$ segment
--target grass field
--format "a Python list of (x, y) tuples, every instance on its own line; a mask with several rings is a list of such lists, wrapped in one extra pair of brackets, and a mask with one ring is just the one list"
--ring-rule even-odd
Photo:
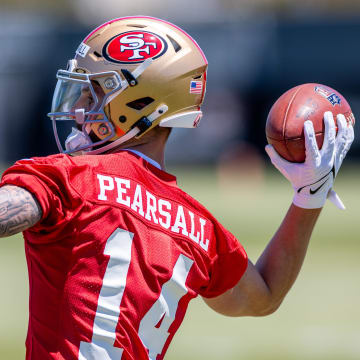
[[(166, 360), (224, 359), (269, 360), (360, 360), (360, 192), (358, 188), (360, 181), (360, 169), (349, 167), (343, 169), (335, 187), (347, 207), (347, 211), (339, 211), (331, 204), (327, 204), (316, 228), (303, 269), (296, 283), (283, 304), (275, 314), (264, 318), (229, 318), (221, 316), (208, 309), (200, 298), (192, 302), (183, 324), (175, 337), (167, 355)], [(239, 238), (254, 262), (277, 228), (290, 203), (292, 192), (290, 185), (279, 175), (270, 169), (261, 180), (253, 181), (242, 174), (219, 186), (217, 173), (211, 168), (173, 169), (182, 187), (207, 206), (214, 215)], [(0, 241), (0, 359), (24, 359), (24, 343), (26, 334), (28, 292), (27, 275), (21, 235)]]

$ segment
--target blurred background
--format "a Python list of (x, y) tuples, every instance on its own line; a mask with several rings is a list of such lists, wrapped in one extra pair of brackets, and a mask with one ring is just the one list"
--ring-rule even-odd
[[(48, 155), (57, 152), (50, 121), (46, 116), (49, 111), (58, 68), (65, 68), (68, 59), (72, 58), (78, 45), (91, 29), (112, 18), (130, 15), (147, 15), (163, 18), (180, 26), (195, 38), (204, 51), (209, 61), (208, 84), (203, 110), (205, 115), (198, 130), (176, 130), (172, 133), (167, 155), (169, 170), (177, 175), (181, 186), (210, 209), (239, 238), (254, 262), (280, 223), (292, 197), (290, 185), (271, 168), (263, 150), (266, 140), (264, 130), (267, 114), (273, 102), (285, 91), (294, 86), (308, 82), (322, 83), (340, 91), (349, 102), (356, 118), (360, 115), (360, 2), (356, 0), (195, 0), (133, 0), (129, 2), (109, 0), (0, 0), (0, 148), (0, 172), (19, 158)], [(335, 187), (347, 206), (347, 212), (337, 211), (331, 204), (327, 205), (319, 222), (301, 275), (284, 304), (276, 314), (264, 319), (229, 319), (213, 313), (199, 300), (194, 302), (167, 355), (167, 360), (190, 359), (278, 359), (345, 360), (360, 359), (360, 264), (359, 219), (360, 205), (359, 184), (360, 139), (358, 135)], [(21, 236), (0, 242), (0, 359), (24, 359), (24, 343), (26, 334), (28, 285)], [(355, 126), (355, 133), (359, 134), (359, 120)]]

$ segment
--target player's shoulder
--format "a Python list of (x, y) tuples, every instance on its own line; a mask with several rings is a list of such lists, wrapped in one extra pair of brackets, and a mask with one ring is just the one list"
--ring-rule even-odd
[(237, 238), (222, 224), (221, 219), (219, 219), (212, 213), (213, 212), (185, 191), (178, 187), (179, 194), (183, 201), (188, 204), (199, 214), (203, 217), (210, 223), (214, 233), (215, 237), (226, 235), (228, 237)]
[(191, 195), (182, 189), (178, 186), (176, 188), (177, 197), (181, 198), (183, 203), (191, 207), (198, 212), (203, 214), (202, 215), (206, 217), (212, 222), (217, 222), (216, 218), (212, 215), (212, 214), (201, 202), (196, 199)]
[(42, 157), (38, 157), (24, 158), (16, 161), (16, 162), (4, 171), (3, 176), (9, 174), (9, 173), (16, 174), (26, 173), (31, 174), (35, 174), (52, 172), (56, 172), (56, 169), (63, 169), (64, 172), (70, 163), (69, 159), (66, 155), (60, 154), (59, 154)]
[(78, 162), (75, 157), (72, 157), (66, 154), (55, 154), (42, 157), (38, 157), (24, 158), (17, 161), (5, 171), (3, 175), (12, 174), (26, 174), (33, 175), (39, 178), (46, 178), (56, 181), (60, 179), (71, 178), (83, 172), (89, 172), (89, 164), (84, 163), (82, 167), (77, 164)]
[(60, 165), (64, 166), (68, 164), (72, 164), (69, 156), (64, 154), (55, 154), (46, 156), (41, 157), (37, 157), (25, 158), (16, 161), (15, 165), (52, 165), (57, 166), (55, 165)]
[(81, 169), (82, 167), (91, 168), (98, 168), (109, 169), (118, 167), (124, 162), (126, 162), (126, 158), (122, 159), (122, 154), (119, 154), (119, 156), (115, 157), (110, 154), (104, 155), (88, 155), (72, 156), (65, 154), (60, 153), (42, 157), (38, 157), (24, 158), (17, 161), (15, 165), (31, 165), (35, 166), (40, 165), (45, 165), (62, 168), (62, 169), (67, 168), (69, 169), (74, 168)]

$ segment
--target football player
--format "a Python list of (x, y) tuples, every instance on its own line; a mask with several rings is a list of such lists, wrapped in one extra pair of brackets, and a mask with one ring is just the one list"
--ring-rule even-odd
[(126, 360), (163, 359), (173, 336), (183, 320), (189, 301), (199, 295), (217, 312), (231, 316), (263, 316), (274, 312), (280, 305), (299, 273), (314, 225), (332, 187), (333, 176), (329, 175), (321, 189), (312, 195), (306, 186), (324, 178), (334, 165), (337, 173), (353, 139), (352, 127), (347, 127), (342, 116), (337, 118), (338, 132), (337, 137), (331, 112), (325, 115), (325, 139), (323, 148), (318, 151), (311, 122), (305, 124), (307, 157), (304, 164), (291, 164), (279, 157), (270, 145), (267, 150), (274, 164), (293, 184), (295, 191), (293, 202), (281, 225), (256, 263), (250, 261), (239, 241), (214, 218), (206, 209), (177, 186), (175, 177), (165, 171), (164, 151), (171, 127), (197, 127), (202, 114), (200, 108), (204, 98), (206, 82), (207, 60), (196, 42), (180, 28), (163, 20), (147, 17), (127, 17), (110, 21), (98, 27), (83, 40), (66, 70), (59, 70), (50, 116), (60, 154), (18, 161), (3, 174), (0, 191), (0, 236), (5, 237), (23, 231), (30, 280), (29, 325), (26, 343), (27, 359), (67, 359)]

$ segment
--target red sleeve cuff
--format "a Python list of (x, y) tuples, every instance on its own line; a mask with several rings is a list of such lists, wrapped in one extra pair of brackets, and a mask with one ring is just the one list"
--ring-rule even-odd
[(247, 268), (248, 262), (248, 257), (243, 247), (241, 246), (232, 251), (226, 254), (219, 255), (215, 261), (212, 267), (212, 272), (210, 275), (211, 279), (209, 287), (206, 289), (200, 295), (207, 298), (210, 298), (218, 296), (222, 294), (236, 285), (242, 277), (245, 272)]
[(45, 218), (49, 212), (50, 207), (49, 198), (46, 187), (42, 183), (38, 178), (32, 175), (26, 174), (10, 174), (12, 173), (4, 175), (0, 184), (0, 187), (6, 185), (12, 185), (20, 187), (25, 189), (29, 191), (35, 197), (39, 204), (41, 208), (42, 212), (42, 216), (41, 221)]

